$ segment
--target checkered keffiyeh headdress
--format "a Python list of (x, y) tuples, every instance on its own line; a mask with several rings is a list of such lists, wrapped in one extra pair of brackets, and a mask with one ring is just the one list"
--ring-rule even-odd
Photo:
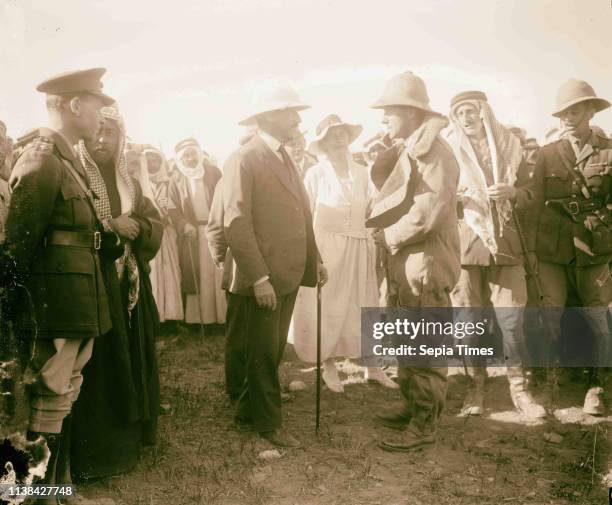
[[(513, 186), (517, 179), (519, 167), (523, 156), (520, 141), (511, 131), (497, 120), (483, 92), (465, 92), (454, 98), (451, 104), (450, 118), (454, 134), (450, 140), (460, 166), (459, 197), (463, 207), (465, 221), (481, 239), (493, 255), (498, 253), (491, 208), (493, 204), (488, 198), (486, 184), (482, 176), (483, 170), (478, 164), (478, 159), (471, 144), (456, 115), (457, 110), (461, 105), (470, 104), (478, 111), (483, 124), (490, 152), (494, 183), (505, 183)], [(510, 200), (495, 203), (497, 209), (500, 228), (503, 234), (504, 226), (510, 225), (513, 213), (513, 206)]]
[[(98, 217), (105, 227), (108, 227), (108, 222), (112, 217), (110, 202), (105, 182), (96, 163), (87, 150), (84, 141), (80, 139), (77, 150), (79, 157), (84, 167), (92, 190), (97, 197), (94, 201), (94, 206)], [(136, 200), (134, 184), (127, 170), (126, 145), (125, 129), (123, 120), (115, 106), (110, 106), (100, 109), (105, 121), (111, 121), (118, 126), (119, 134), (119, 141), (115, 158), (115, 170), (118, 176), (125, 184), (128, 190), (130, 202), (129, 209), (133, 210)], [(128, 306), (129, 313), (138, 302), (139, 288), (139, 275), (137, 263), (130, 243), (126, 243), (123, 255), (116, 262), (117, 271), (120, 281), (127, 271), (129, 281)]]

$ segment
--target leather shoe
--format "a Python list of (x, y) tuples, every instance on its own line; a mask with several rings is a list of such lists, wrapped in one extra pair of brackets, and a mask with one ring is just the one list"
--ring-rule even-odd
[(401, 431), (405, 430), (411, 419), (410, 415), (404, 412), (400, 411), (391, 411), (376, 414), (376, 419), (378, 423), (388, 428), (396, 430)]
[(433, 435), (429, 434), (418, 434), (408, 428), (402, 435), (392, 440), (386, 441), (384, 440), (379, 443), (379, 447), (384, 450), (390, 452), (408, 452), (421, 449), (425, 446), (433, 444), (435, 440)]
[(297, 448), (301, 446), (301, 444), (296, 438), (282, 430), (272, 430), (274, 431), (260, 432), (260, 436), (268, 441), (274, 445), (278, 447), (285, 448)]

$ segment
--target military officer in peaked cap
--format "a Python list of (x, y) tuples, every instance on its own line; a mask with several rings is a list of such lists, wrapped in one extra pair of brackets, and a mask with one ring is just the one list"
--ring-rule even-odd
[(612, 301), (612, 279), (610, 268), (612, 257), (612, 196), (612, 141), (596, 133), (589, 124), (595, 113), (610, 107), (610, 102), (597, 96), (592, 87), (585, 81), (571, 79), (562, 85), (558, 92), (556, 109), (552, 115), (561, 119), (562, 139), (542, 147), (534, 173), (535, 194), (538, 207), (538, 221), (536, 241), (536, 251), (544, 306), (549, 308), (545, 314), (551, 339), (551, 359), (553, 365), (557, 364), (559, 356), (560, 319), (570, 286), (575, 289), (583, 305), (585, 317), (597, 341), (597, 372), (585, 398), (583, 410), (587, 414), (598, 415), (604, 414), (603, 393), (604, 379), (610, 379), (606, 369), (612, 365), (610, 339), (609, 314)]
[[(15, 303), (12, 312), (18, 333), (32, 344), (30, 367), (36, 380), (29, 390), (30, 397), (29, 438), (35, 439), (43, 435), (52, 454), (43, 483), (50, 485), (70, 482), (69, 471), (62, 456), (70, 447), (62, 435), (69, 422), (72, 405), (78, 396), (82, 380), (81, 370), (91, 356), (93, 339), (107, 332), (111, 326), (107, 300), (99, 265), (98, 250), (102, 247), (117, 248), (118, 240), (114, 233), (104, 231), (96, 216), (92, 202), (95, 195), (90, 191), (84, 170), (72, 148), (81, 139), (93, 141), (102, 123), (100, 108), (114, 101), (103, 93), (101, 79), (106, 69), (97, 68), (58, 75), (40, 84), (36, 90), (45, 93), (51, 127), (33, 130), (20, 140), (23, 150), (15, 165), (9, 182), (12, 195), (6, 226), (7, 253), (4, 283), (24, 286), (28, 294), (22, 303)], [(35, 503), (59, 503), (58, 499), (49, 497)], [(22, 308), (29, 306), (28, 315)]]

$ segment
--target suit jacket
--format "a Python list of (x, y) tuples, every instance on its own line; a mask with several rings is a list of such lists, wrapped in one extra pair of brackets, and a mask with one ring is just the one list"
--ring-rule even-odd
[(314, 237), (309, 201), (304, 186), (297, 173), (294, 176), (257, 134), (227, 159), (221, 183), (224, 215), (223, 219), (225, 235), (232, 257), (226, 259), (225, 267), (228, 277), (228, 287), (231, 292), (240, 295), (253, 295), (252, 285), (267, 274), (277, 294), (281, 296), (292, 292), (301, 285), (315, 287), (317, 280), (317, 264), (319, 256)]
[[(232, 264), (231, 255), (225, 236), (224, 223), (223, 193), (221, 190), (215, 192), (209, 215), (209, 220), (206, 229), (206, 233), (210, 252), (214, 262), (217, 267), (223, 267), (226, 263), (228, 266)], [(229, 270), (223, 268), (222, 289), (229, 290)]]
[(210, 209), (208, 224), (207, 222), (206, 233), (210, 252), (214, 262), (217, 265), (223, 265), (228, 248), (223, 225), (224, 212), (223, 203), (223, 191), (216, 191)]
[[(50, 129), (41, 129), (35, 132), (34, 139), (25, 149), (17, 161), (10, 179), (12, 193), (6, 226), (7, 252), (13, 263), (12, 271), (24, 284), (31, 298), (32, 314), (26, 314), (25, 308), (31, 305), (26, 300), (16, 317), (18, 326), (28, 334), (35, 331), (39, 338), (78, 338), (97, 337), (107, 332), (111, 327), (107, 296), (101, 272), (98, 251), (91, 247), (46, 244), (46, 239), (52, 231), (62, 231), (82, 234), (86, 237), (102, 230), (88, 196), (73, 176), (67, 165), (71, 166), (83, 182), (87, 186), (85, 171), (72, 149), (60, 134)], [(116, 242), (116, 235), (110, 241)]]
[[(549, 199), (577, 197), (582, 198), (580, 190), (569, 171), (574, 169), (578, 161), (570, 143), (566, 138), (542, 147), (540, 151), (534, 175), (534, 191), (538, 223), (535, 240), (538, 260), (564, 265), (584, 266), (609, 263), (612, 258), (611, 254), (595, 256), (590, 249), (592, 243), (592, 235), (585, 225), (583, 216), (576, 223), (568, 216), (557, 209), (547, 206), (545, 202)], [(582, 174), (592, 196), (603, 199), (608, 205), (607, 213), (609, 220), (612, 201), (612, 140), (593, 134), (590, 141), (592, 148), (588, 146), (586, 154), (593, 154), (582, 167), (578, 167), (577, 173)]]

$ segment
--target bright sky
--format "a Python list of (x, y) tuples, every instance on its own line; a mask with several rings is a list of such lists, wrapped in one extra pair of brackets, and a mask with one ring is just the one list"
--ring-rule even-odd
[[(303, 113), (303, 123), (310, 136), (323, 116), (335, 112), (345, 120), (365, 125), (359, 144), (379, 130), (380, 112), (368, 108), (380, 93), (388, 77), (410, 69), (425, 79), (433, 108), (447, 114), (450, 98), (457, 92), (475, 88), (485, 91), (499, 120), (526, 128), (529, 135), (540, 139), (557, 121), (550, 115), (559, 85), (571, 76), (587, 80), (600, 96), (612, 100), (612, 3), (608, 0), (175, 0), (0, 0), (0, 114), (13, 137), (46, 122), (43, 96), (35, 91), (36, 84), (53, 74), (73, 69), (106, 66), (105, 91), (118, 100), (132, 140), (160, 145), (170, 155), (177, 140), (194, 134), (206, 150), (222, 160), (235, 148), (243, 130), (237, 123), (249, 109), (251, 89), (264, 79), (274, 75), (291, 80), (312, 109)], [(612, 132), (612, 110), (598, 114), (593, 122)]]

